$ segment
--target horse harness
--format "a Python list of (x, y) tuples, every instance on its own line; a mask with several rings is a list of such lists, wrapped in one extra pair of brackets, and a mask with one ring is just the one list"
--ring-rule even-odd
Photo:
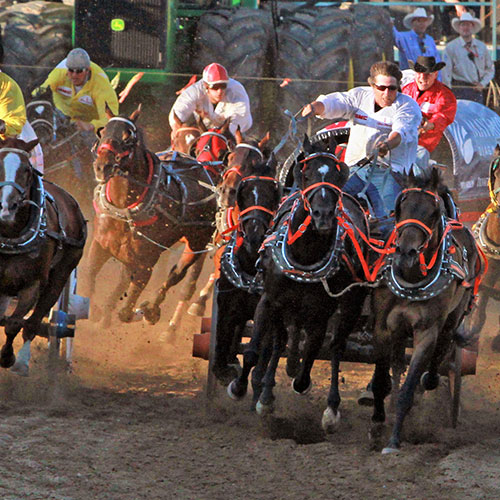
[[(112, 176), (121, 176), (144, 188), (136, 201), (125, 208), (118, 208), (110, 200), (110, 188), (108, 180), (99, 183), (94, 192), (94, 207), (97, 213), (105, 215), (128, 224), (132, 231), (140, 234), (137, 228), (154, 224), (159, 218), (158, 212), (176, 225), (212, 225), (212, 221), (193, 221), (185, 220), (187, 207), (206, 203), (215, 196), (215, 186), (212, 179), (206, 170), (207, 182), (197, 182), (203, 187), (210, 190), (211, 194), (204, 198), (193, 202), (187, 202), (188, 191), (182, 174), (187, 174), (190, 170), (204, 167), (191, 158), (174, 151), (171, 159), (167, 161), (161, 161), (149, 151), (145, 151), (146, 160), (148, 164), (148, 176), (146, 182), (132, 177), (124, 169), (127, 160), (133, 159), (135, 152), (137, 130), (134, 122), (122, 117), (113, 117), (108, 121), (124, 121), (130, 126), (131, 138), (124, 144), (127, 149), (120, 153), (109, 143), (101, 144), (98, 149), (98, 153), (104, 150), (112, 151), (115, 155), (115, 161)], [(165, 196), (181, 208), (180, 215), (176, 217), (163, 207)], [(180, 201), (168, 196), (168, 190), (175, 183), (181, 195)], [(177, 162), (187, 162), (191, 163), (184, 169), (173, 168)]]
[[(453, 234), (453, 231), (464, 229), (463, 225), (456, 220), (450, 219), (442, 213), (439, 228), (441, 238), (436, 250), (427, 264), (423, 253), (433, 234), (433, 230), (417, 219), (409, 219), (398, 222), (389, 239), (395, 241), (399, 232), (403, 229), (410, 226), (418, 227), (425, 235), (424, 243), (418, 248), (420, 267), (423, 279), (416, 283), (409, 283), (398, 275), (394, 265), (395, 252), (388, 254), (384, 265), (381, 269), (380, 273), (383, 280), (393, 294), (403, 299), (414, 301), (424, 301), (436, 297), (449, 287), (453, 281), (458, 280), (465, 288), (473, 288), (475, 297), (484, 270), (479, 259), (473, 276), (469, 271), (469, 257), (466, 247), (461, 245)], [(435, 203), (439, 205), (441, 199), (435, 193), (419, 188), (410, 188), (402, 191), (396, 203), (396, 207), (403, 199), (407, 192), (417, 191), (433, 197)], [(471, 243), (475, 244), (474, 240), (468, 231), (467, 234), (471, 236)], [(461, 262), (456, 257), (461, 256)]]
[[(79, 248), (83, 248), (86, 240), (86, 225), (85, 220), (82, 237), (78, 240), (68, 236), (63, 227), (59, 210), (55, 201), (51, 194), (45, 190), (41, 176), (35, 168), (31, 167), (34, 174), (34, 181), (30, 189), (32, 195), (32, 199), (25, 199), (27, 194), (26, 189), (13, 181), (4, 181), (0, 182), (0, 189), (6, 186), (11, 186), (18, 190), (24, 198), (25, 202), (34, 207), (31, 211), (28, 223), (17, 237), (9, 238), (0, 236), (0, 254), (13, 255), (19, 255), (31, 253), (38, 254), (41, 243), (47, 236), (58, 242), (58, 248), (62, 248), (63, 243)], [(46, 204), (47, 200), (52, 206), (57, 216), (57, 220), (58, 232), (47, 229), (47, 221)], [(21, 149), (13, 148), (1, 148), (0, 153), (5, 152), (11, 152), (25, 156), (29, 160), (30, 156), (29, 153)]]
[[(233, 228), (231, 237), (221, 257), (221, 269), (231, 284), (237, 288), (252, 293), (262, 293), (263, 287), (258, 273), (252, 275), (243, 271), (238, 256), (238, 251), (242, 244), (245, 237), (243, 223), (248, 220), (257, 220), (263, 223), (267, 227), (272, 226), (275, 211), (260, 205), (252, 205), (238, 212), (238, 222)], [(246, 182), (253, 180), (272, 182), (279, 188), (279, 183), (274, 177), (258, 176), (249, 176), (242, 179), (239, 186), (240, 188)]]

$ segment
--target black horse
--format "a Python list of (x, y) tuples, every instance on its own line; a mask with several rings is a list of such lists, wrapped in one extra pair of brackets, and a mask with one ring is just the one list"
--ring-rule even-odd
[[(360, 262), (366, 258), (365, 244), (357, 229), (367, 235), (368, 227), (365, 215), (358, 202), (340, 190), (348, 179), (348, 167), (332, 154), (323, 152), (319, 146), (312, 146), (307, 138), (303, 145), (305, 157), (296, 169), (296, 182), (300, 189), (291, 195), (278, 210), (274, 232), (266, 239), (260, 265), (264, 275), (264, 291), (256, 309), (252, 339), (245, 353), (242, 374), (228, 386), (228, 394), (237, 400), (246, 393), (249, 371), (259, 362), (252, 376), (254, 399), (258, 397), (257, 410), (260, 415), (273, 410), (275, 372), (288, 340), (288, 327), (293, 332), (290, 344), (287, 372), (294, 377), (293, 388), (298, 394), (305, 394), (311, 386), (310, 374), (314, 362), (324, 342), (328, 319), (340, 307), (340, 318), (332, 358), (332, 383), (322, 424), (325, 430), (331, 431), (339, 421), (338, 407), (340, 400), (338, 389), (338, 371), (343, 349), (354, 319), (359, 316), (366, 293), (364, 287), (352, 287), (353, 281), (362, 275)], [(306, 335), (303, 349), (299, 355), (299, 335), (302, 330)], [(272, 355), (267, 349), (272, 338)]]
[(236, 345), (240, 340), (247, 321), (253, 318), (259, 296), (257, 289), (255, 264), (257, 260), (259, 250), (279, 203), (281, 195), (281, 189), (276, 177), (276, 161), (273, 155), (267, 163), (263, 162), (245, 169), (247, 175), (239, 180), (235, 198), (235, 210), (238, 214), (237, 226), (221, 257), (221, 270), (220, 277), (217, 281), (217, 293), (216, 297), (218, 310), (216, 334), (216, 345), (212, 367), (216, 378), (226, 385), (238, 374), (230, 362), (234, 359)]
[(438, 386), (440, 365), (457, 339), (457, 331), (464, 317), (470, 310), (481, 272), (481, 262), (472, 233), (455, 219), (450, 219), (446, 201), (450, 199), (448, 189), (442, 184), (439, 171), (435, 168), (417, 178), (412, 172), (403, 179), (405, 187), (396, 202), (395, 252), (389, 258), (383, 273), (385, 285), (375, 289), (372, 296), (372, 309), (374, 316), (373, 344), (375, 353), (375, 372), (373, 380), (374, 407), (372, 437), (376, 446), (381, 435), (380, 428), (385, 420), (384, 398), (391, 392), (391, 379), (389, 373), (392, 356), (400, 357), (409, 338), (413, 338), (413, 352), (405, 381), (397, 398), (397, 414), (390, 441), (382, 453), (392, 453), (400, 448), (400, 437), (403, 421), (413, 403), (414, 392), (420, 380), (425, 390), (433, 390)]

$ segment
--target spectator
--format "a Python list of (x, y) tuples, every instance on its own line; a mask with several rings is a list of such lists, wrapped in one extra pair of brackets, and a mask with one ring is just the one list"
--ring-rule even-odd
[(454, 120), (457, 107), (456, 98), (450, 89), (437, 80), (438, 71), (445, 66), (445, 62), (436, 62), (433, 57), (420, 56), (416, 62), (409, 61), (410, 66), (415, 72), (415, 80), (402, 87), (402, 93), (411, 96), (418, 104), (422, 113), (422, 121), (419, 128), (419, 136), (417, 152), (417, 164), (422, 168), (427, 168), (430, 156), (439, 143), (445, 129)]
[(428, 16), (424, 8), (419, 7), (405, 17), (403, 21), (404, 26), (411, 30), (406, 32), (400, 32), (393, 26), (393, 32), (395, 43), (399, 51), (399, 64), (401, 71), (409, 68), (408, 60), (416, 61), (419, 56), (423, 56), (434, 57), (437, 62), (441, 61), (435, 42), (431, 36), (426, 33), (427, 28), (433, 23), (434, 19), (433, 15)]
[(452, 27), (460, 36), (447, 44), (445, 49), (444, 60), (447, 66), (443, 70), (443, 83), (452, 88), (457, 99), (465, 99), (484, 104), (484, 90), (494, 76), (494, 66), (486, 45), (472, 36), (477, 33), (483, 28), (480, 20), (472, 16), (469, 12), (465, 12), (460, 17), (452, 20)]

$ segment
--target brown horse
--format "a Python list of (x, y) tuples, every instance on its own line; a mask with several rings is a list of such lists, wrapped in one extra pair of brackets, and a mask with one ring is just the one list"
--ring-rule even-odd
[[(496, 145), (494, 157), (490, 165), (489, 176), (489, 189), (491, 202), (485, 211), (473, 227), (474, 236), (480, 247), (488, 258), (488, 270), (481, 284), (476, 305), (471, 314), (469, 323), (470, 333), (478, 337), (485, 323), (486, 317), (486, 308), (490, 298), (500, 302), (500, 287), (498, 282), (500, 275), (500, 146)], [(492, 343), (492, 349), (500, 353), (500, 334), (497, 334)]]
[[(127, 288), (126, 297), (118, 317), (126, 323), (135, 319), (135, 304), (149, 280), (154, 266), (162, 253), (184, 237), (190, 246), (168, 275), (168, 288), (181, 280), (190, 266), (200, 257), (211, 238), (216, 204), (214, 195), (216, 174), (196, 161), (173, 152), (167, 162), (163, 163), (145, 147), (141, 131), (135, 123), (140, 113), (140, 106), (129, 117), (115, 116), (108, 110), (109, 122), (101, 132), (94, 168), (95, 175), (98, 182), (94, 200), (96, 211), (94, 226), (94, 237), (89, 254), (90, 262), (91, 292), (95, 291), (95, 277), (109, 258), (114, 257), (125, 265), (127, 271), (115, 291), (109, 298), (107, 304), (111, 308), (116, 304), (124, 288)], [(105, 319), (110, 322), (110, 312)]]
[[(31, 149), (37, 144), (38, 140), (27, 143), (18, 139), (10, 138), (0, 142), (0, 314), (7, 339), (0, 352), (0, 366), (5, 368), (13, 366), (16, 360), (13, 350), (13, 342), (19, 331), (23, 329), (24, 346), (18, 354), (16, 368), (19, 373), (27, 374), (31, 340), (39, 333), (42, 320), (56, 302), (72, 272), (81, 259), (86, 238), (86, 223), (77, 203), (69, 194), (56, 185), (42, 180), (38, 173), (31, 166), (29, 160)], [(6, 317), (6, 310), (11, 297), (17, 297), (17, 304), (12, 314)], [(24, 317), (31, 311), (30, 317)]]
[(457, 339), (457, 332), (465, 315), (470, 311), (481, 272), (481, 260), (472, 235), (468, 229), (455, 220), (449, 218), (450, 210), (445, 208), (449, 195), (447, 188), (442, 184), (438, 170), (434, 168), (417, 178), (411, 173), (403, 179), (405, 188), (396, 201), (395, 212), (396, 227), (392, 236), (395, 241), (395, 252), (388, 259), (383, 275), (385, 285), (374, 289), (372, 297), (372, 309), (375, 321), (373, 340), (376, 364), (373, 382), (374, 404), (372, 439), (378, 448), (382, 424), (385, 420), (384, 398), (392, 391), (390, 374), (391, 356), (402, 357), (408, 337), (413, 339), (413, 352), (405, 381), (398, 395), (396, 419), (388, 445), (383, 449), (383, 453), (389, 453), (399, 450), (403, 421), (412, 406), (415, 390), (419, 381), (426, 390), (435, 390), (439, 382), (438, 369)]

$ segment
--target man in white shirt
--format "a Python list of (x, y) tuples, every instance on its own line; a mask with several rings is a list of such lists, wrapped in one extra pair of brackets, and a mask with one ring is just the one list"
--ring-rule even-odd
[(473, 35), (480, 31), (482, 27), (481, 21), (473, 16), (468, 12), (464, 12), (459, 18), (453, 19), (452, 24), (453, 29), (458, 32), (460, 36), (447, 44), (445, 49), (444, 58), (446, 66), (442, 71), (442, 82), (452, 89), (457, 99), (466, 99), (484, 104), (484, 90), (493, 78), (495, 71), (491, 57), (485, 44), (479, 40), (475, 39)]
[[(390, 172), (405, 172), (415, 163), (418, 143), (418, 131), (422, 118), (420, 108), (414, 100), (398, 91), (402, 75), (397, 65), (391, 62), (381, 61), (372, 65), (368, 81), (371, 87), (358, 87), (346, 92), (339, 92), (319, 96), (317, 100), (305, 106), (302, 112), (303, 116), (313, 113), (321, 118), (334, 119), (350, 119), (352, 124), (344, 161), (351, 167), (351, 176), (344, 189), (347, 193), (356, 194), (365, 190), (376, 217), (380, 219), (386, 218), (394, 208), (395, 201), (402, 188)], [(355, 164), (373, 154), (378, 149), (379, 157), (384, 157), (385, 162), (373, 167), (358, 168)], [(384, 232), (392, 226), (388, 224), (380, 231)], [(363, 121), (367, 123), (371, 122), (372, 126), (360, 125)]]
[(230, 120), (229, 131), (234, 134), (239, 125), (241, 132), (245, 132), (252, 126), (252, 118), (248, 95), (243, 85), (233, 79), (229, 78), (226, 69), (218, 63), (212, 63), (204, 68), (202, 79), (184, 89), (175, 102), (169, 116), (169, 121), (173, 136), (180, 127), (187, 123), (194, 117), (200, 117), (207, 128), (222, 126), (226, 119)]

